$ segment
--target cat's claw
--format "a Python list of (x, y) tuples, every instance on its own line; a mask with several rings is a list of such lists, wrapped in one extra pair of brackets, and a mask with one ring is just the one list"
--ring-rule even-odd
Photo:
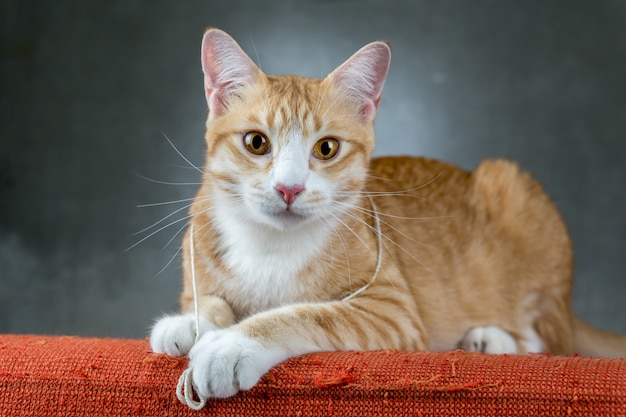
[[(179, 357), (187, 355), (191, 349), (195, 341), (196, 329), (194, 315), (188, 314), (186, 315), (180, 315), (166, 316), (158, 320), (152, 329), (150, 339), (150, 345), (153, 352), (158, 353), (165, 353), (172, 356)], [(202, 333), (215, 328), (211, 323), (201, 317), (200, 322), (200, 332)]]
[(253, 387), (258, 381), (270, 368), (286, 359), (286, 354), (279, 350), (268, 349), (258, 342), (232, 330), (219, 330), (206, 333), (194, 346), (189, 354), (189, 369), (191, 370), (194, 387), (202, 398), (223, 398), (232, 396), (241, 390), (247, 390)]
[(459, 343), (459, 348), (471, 352), (482, 352), (490, 354), (517, 354), (517, 346), (515, 340), (510, 334), (499, 327), (495, 326), (488, 326), (486, 327), (475, 327), (469, 330), (464, 336)]

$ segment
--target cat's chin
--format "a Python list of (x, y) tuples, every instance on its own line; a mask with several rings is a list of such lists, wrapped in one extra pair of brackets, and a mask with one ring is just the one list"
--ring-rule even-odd
[(308, 224), (314, 219), (314, 217), (294, 210), (279, 210), (281, 211), (267, 212), (263, 213), (261, 221), (266, 225), (282, 231), (296, 229)]

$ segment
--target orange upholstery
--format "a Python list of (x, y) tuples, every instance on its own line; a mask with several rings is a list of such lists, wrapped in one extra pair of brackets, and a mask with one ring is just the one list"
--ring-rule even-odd
[(147, 341), (89, 338), (6, 335), (0, 337), (0, 416), (189, 416), (200, 415), (223, 416), (368, 416), (372, 415), (415, 416), (609, 416), (626, 415), (626, 360), (556, 357), (540, 355), (522, 356), (492, 356), (459, 352), (443, 353), (422, 353), (389, 351), (367, 352), (339, 352), (308, 355), (290, 360), (270, 371), (255, 388), (229, 399), (209, 401), (203, 411), (195, 412), (177, 401), (175, 389), (180, 375), (186, 366), (186, 360), (150, 353)]

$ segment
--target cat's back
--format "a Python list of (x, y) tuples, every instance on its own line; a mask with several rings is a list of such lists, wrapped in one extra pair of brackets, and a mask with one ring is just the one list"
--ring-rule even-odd
[(486, 242), (493, 242), (497, 245), (522, 245), (526, 251), (542, 251), (548, 246), (556, 247), (566, 259), (569, 255), (569, 238), (563, 221), (555, 205), (543, 190), (541, 186), (529, 173), (521, 171), (515, 163), (504, 160), (485, 160), (473, 171), (467, 171), (448, 163), (432, 159), (417, 157), (384, 157), (371, 160), (367, 190), (373, 197), (382, 221), (394, 231), (403, 230), (402, 234), (418, 238), (426, 244), (433, 244), (440, 249), (451, 246), (459, 251), (480, 241), (483, 235)]
[[(539, 312), (546, 305), (556, 305), (547, 300), (567, 299), (571, 274), (571, 246), (564, 224), (554, 204), (530, 174), (520, 171), (516, 164), (502, 160), (485, 161), (471, 172), (437, 160), (414, 157), (386, 157), (371, 160), (367, 190), (372, 196), (379, 216), (387, 253), (401, 269), (417, 302), (431, 338), (431, 349), (449, 348), (469, 326), (478, 323), (494, 323), (493, 313), (482, 305), (489, 302), (498, 313), (501, 328), (515, 328), (522, 324), (515, 322), (529, 313), (527, 309)], [(518, 301), (507, 304), (506, 299)]]
[(376, 203), (381, 212), (385, 214), (389, 211), (397, 215), (401, 213), (411, 213), (418, 214), (422, 217), (437, 216), (444, 214), (449, 215), (466, 209), (467, 198), (470, 185), (471, 173), (454, 165), (434, 159), (420, 157), (400, 156), (375, 158), (371, 160), (367, 187), (367, 191), (376, 198)]
[(375, 158), (371, 160), (367, 189), (376, 199), (376, 204), (396, 213), (411, 212), (415, 214), (456, 218), (467, 224), (485, 223), (496, 224), (506, 227), (523, 224), (525, 228), (532, 227), (537, 223), (547, 224), (553, 227), (555, 233), (566, 233), (562, 220), (554, 204), (531, 174), (521, 171), (516, 163), (501, 159), (484, 161), (473, 171), (468, 171), (451, 164), (434, 159), (419, 157), (400, 156)]

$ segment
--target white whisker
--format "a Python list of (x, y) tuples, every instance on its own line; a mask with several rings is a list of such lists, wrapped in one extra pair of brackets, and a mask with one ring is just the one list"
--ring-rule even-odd
[(187, 226), (187, 225), (192, 222), (187, 222), (189, 223), (185, 223), (170, 239), (164, 246), (162, 249), (162, 251), (166, 249), (173, 241)]
[[(381, 231), (381, 237), (385, 239), (387, 242), (391, 243), (422, 266), (426, 267), (422, 261), (417, 258), (413, 254), (409, 252), (403, 247), (392, 239), (390, 238)], [(374, 230), (373, 227), (366, 222), (359, 216), (351, 212), (351, 210), (357, 210), (357, 211), (361, 208), (357, 206), (354, 206), (346, 212), (346, 216), (347, 215), (360, 222), (372, 230)], [(416, 241), (406, 235), (387, 223), (381, 220), (381, 224), (382, 223), (391, 228), (403, 236), (412, 241), (418, 244), (429, 246), (422, 242)], [(366, 215), (371, 216), (371, 215), (366, 213)], [(388, 251), (391, 253), (393, 251)]]
[(252, 37), (252, 35), (250, 35), (250, 41), (254, 50), (257, 62), (256, 63), (258, 67), (261, 71), (263, 71), (259, 55), (254, 41)]
[[(398, 194), (404, 194), (410, 192), (416, 191), (431, 185), (439, 179), (447, 170), (443, 170), (425, 183), (415, 187), (403, 190), (399, 190), (395, 192), (385, 192), (385, 194), (395, 195)], [(368, 175), (368, 178), (387, 181), (394, 181), (394, 178), (375, 177), (377, 176)]]
[(175, 200), (162, 202), (150, 203), (142, 204), (135, 206), (138, 208), (142, 208), (160, 206), (174, 204), (185, 202), (192, 201), (194, 200), (193, 196), (192, 198), (190, 198)]
[[(378, 240), (378, 258), (374, 280), (378, 272), (379, 269), (382, 265), (383, 248), (387, 250), (387, 254), (391, 257), (393, 263), (400, 267), (398, 261), (393, 254), (393, 251), (390, 250), (389, 245), (385, 243), (385, 239), (395, 244), (395, 243), (383, 233), (379, 222), (376, 220), (376, 227), (369, 224), (360, 217), (347, 210), (344, 214), (368, 228), (375, 234)], [(394, 281), (388, 277), (386, 269), (382, 269), (382, 272), (386, 277), (389, 283), (395, 288)], [(370, 200), (374, 208), (375, 206), (372, 199)]]
[[(402, 236), (408, 240), (419, 245), (431, 248), (433, 247), (421, 241), (418, 241), (410, 237), (390, 223), (383, 220), (379, 221), (386, 226)], [(354, 206), (352, 209), (353, 210), (361, 212), (368, 216), (372, 217), (375, 215), (362, 210), (368, 210), (363, 208)], [(419, 218), (415, 219), (407, 218), (410, 220), (426, 220), (426, 218)], [(447, 216), (449, 217), (440, 217), (442, 218), (449, 218), (453, 216)], [(439, 217), (434, 217), (434, 219), (438, 219)]]
[[(340, 201), (335, 201), (334, 203), (348, 207), (360, 211), (365, 214), (372, 216), (377, 215), (394, 219), (416, 221), (435, 220), (439, 219), (452, 218), (456, 216), (441, 216), (419, 217), (412, 217), (395, 215), (383, 212), (378, 211), (378, 212), (368, 209), (361, 207), (355, 206), (351, 204)], [(380, 197), (378, 196), (371, 196), (374, 197)]]
[(193, 216), (192, 215), (188, 215), (188, 216), (183, 217), (167, 224), (156, 230), (129, 247), (123, 252), (127, 252), (161, 231), (173, 225), (189, 219)]
[(192, 185), (196, 186), (198, 185), (202, 185), (202, 182), (196, 182), (184, 183), (163, 181), (157, 180), (135, 173), (135, 175), (142, 179), (155, 183), (163, 185), (168, 185), (187, 186)]
[[(153, 276), (153, 280), (154, 279), (160, 276), (171, 264), (177, 257), (180, 254), (182, 247), (183, 246), (179, 247), (175, 253), (169, 260), (163, 268), (160, 269), (158, 273)], [(186, 224), (183, 228), (187, 226)]]
[(347, 244), (343, 236), (336, 227), (332, 227), (332, 224), (323, 214), (320, 218), (327, 224), (329, 225), (331, 230), (337, 235), (343, 247), (346, 261), (347, 273), (349, 284), (349, 289), (352, 293), (352, 279), (350, 261), (349, 253), (348, 249)]
[(172, 147), (184, 161), (188, 163), (189, 165), (200, 173), (204, 175), (204, 172), (185, 157), (178, 149), (164, 132), (161, 132), (162, 134)]
[[(373, 249), (369, 247), (369, 245), (346, 223), (338, 216), (334, 214), (330, 213), (328, 213), (332, 216), (340, 223), (357, 238), (366, 249), (373, 255), (375, 255), (375, 253)], [(359, 220), (358, 216), (351, 215), (353, 216)], [(371, 228), (371, 226), (364, 223), (367, 226)], [(351, 214), (347, 213), (345, 213), (349, 215)]]
[(155, 227), (176, 214), (192, 206), (192, 204), (188, 204), (184, 206), (177, 209), (151, 225), (139, 231), (132, 234), (132, 236), (136, 236), (145, 232)]

